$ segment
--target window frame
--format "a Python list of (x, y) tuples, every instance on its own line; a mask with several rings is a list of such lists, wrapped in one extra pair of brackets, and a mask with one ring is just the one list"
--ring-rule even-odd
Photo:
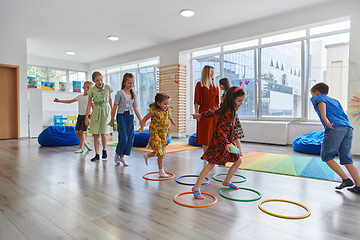
[[(255, 57), (254, 58), (254, 89), (255, 98), (254, 101), (254, 107), (255, 117), (249, 117), (243, 116), (240, 118), (247, 120), (270, 121), (296, 121), (313, 122), (315, 121), (309, 118), (309, 107), (311, 107), (308, 101), (310, 93), (309, 85), (310, 65), (309, 56), (310, 58), (310, 43), (311, 39), (331, 36), (339, 34), (348, 33), (351, 35), (350, 28), (326, 32), (324, 33), (310, 35), (310, 29), (340, 22), (350, 21), (349, 16), (335, 19), (324, 22), (316, 23), (291, 29), (286, 29), (279, 32), (256, 36), (220, 44), (216, 45), (212, 45), (207, 48), (203, 47), (193, 51), (189, 50), (190, 56), (189, 60), (190, 62), (190, 111), (194, 112), (193, 100), (195, 88), (194, 70), (193, 61), (202, 58), (215, 56), (219, 56), (220, 66), (220, 78), (224, 77), (224, 54), (228, 54), (238, 52), (250, 50), (254, 50)], [(270, 47), (295, 42), (301, 42), (301, 65), (300, 69), (301, 73), (301, 102), (300, 117), (283, 118), (279, 117), (270, 118), (261, 116), (261, 68), (261, 49), (265, 47)], [(306, 31), (305, 36), (271, 43), (262, 44), (262, 38), (264, 38), (279, 35), (304, 30)], [(224, 46), (234, 45), (238, 43), (252, 41), (257, 39), (258, 43), (257, 45), (243, 48), (233, 49), (224, 52)], [(193, 57), (193, 53), (199, 51), (206, 51), (206, 49), (213, 49), (220, 46), (220, 52)]]

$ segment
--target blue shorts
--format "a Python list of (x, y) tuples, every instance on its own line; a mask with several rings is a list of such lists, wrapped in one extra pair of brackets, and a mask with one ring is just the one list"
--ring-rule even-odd
[(337, 154), (339, 154), (340, 164), (344, 165), (345, 164), (353, 164), (352, 157), (352, 150), (351, 152), (353, 133), (353, 128), (346, 126), (339, 126), (332, 129), (325, 130), (324, 137), (322, 142), (321, 151), (321, 157), (322, 161), (326, 162), (330, 160), (334, 160)]

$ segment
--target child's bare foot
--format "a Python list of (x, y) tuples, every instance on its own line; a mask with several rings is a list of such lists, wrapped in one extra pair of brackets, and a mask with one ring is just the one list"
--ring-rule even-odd
[(159, 169), (159, 175), (164, 178), (168, 178), (170, 176), (167, 175), (163, 169)]
[(149, 163), (149, 158), (147, 154), (144, 154), (143, 156), (145, 160), (146, 165), (150, 164)]

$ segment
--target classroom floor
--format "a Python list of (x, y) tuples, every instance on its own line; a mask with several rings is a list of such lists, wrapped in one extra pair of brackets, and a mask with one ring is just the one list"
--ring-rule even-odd
[[(221, 183), (211, 179), (214, 174), (227, 172), (229, 168), (215, 167), (209, 174), (210, 184), (204, 185), (201, 189), (216, 196), (218, 201), (214, 206), (203, 208), (190, 208), (178, 205), (173, 200), (174, 195), (191, 190), (191, 186), (178, 184), (174, 179), (166, 181), (147, 181), (142, 178), (143, 174), (157, 170), (156, 158), (150, 159), (150, 165), (146, 166), (142, 156), (145, 152), (133, 150), (131, 157), (126, 158), (130, 166), (115, 166), (113, 159), (115, 147), (108, 147), (108, 161), (89, 162), (94, 155), (94, 151), (76, 155), (77, 146), (59, 147), (40, 147), (36, 139), (0, 140), (0, 240), (34, 239), (38, 240), (63, 239), (185, 239), (307, 239), (315, 240), (326, 239), (360, 239), (360, 194), (355, 194), (345, 190), (335, 191), (336, 182), (241, 170), (236, 171), (247, 178), (246, 182), (238, 185), (259, 191), (262, 195), (261, 200), (252, 202), (231, 201), (220, 196)], [(177, 177), (189, 174), (198, 174), (207, 163), (200, 159), (202, 148), (167, 154), (165, 158), (165, 171), (174, 173)], [(272, 216), (260, 211), (257, 204), (262, 200), (274, 198), (290, 200), (303, 204), (311, 210), (310, 217), (303, 219), (285, 219)], [(242, 143), (243, 153), (252, 151), (296, 155), (306, 155), (293, 151), (291, 146), (279, 146), (262, 144)], [(264, 203), (264, 208), (277, 214), (294, 216), (304, 215), (307, 211), (291, 203)], [(245, 199), (256, 198), (256, 193), (240, 190), (227, 192), (228, 196)], [(198, 204), (191, 194), (179, 196), (179, 201), (189, 204)], [(212, 203), (212, 198), (205, 196), (204, 204)], [(194, 182), (196, 178), (184, 178), (183, 181)], [(92, 137), (87, 137), (92, 147)]]

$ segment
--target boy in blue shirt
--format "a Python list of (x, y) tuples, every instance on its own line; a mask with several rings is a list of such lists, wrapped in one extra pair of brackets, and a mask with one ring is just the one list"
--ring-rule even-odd
[(311, 101), (325, 129), (325, 132), (321, 148), (321, 157), (322, 161), (326, 162), (328, 166), (342, 178), (342, 183), (338, 186), (334, 188), (340, 189), (353, 186), (354, 182), (349, 178), (347, 176), (340, 166), (333, 160), (337, 154), (339, 155), (340, 163), (346, 167), (355, 182), (355, 186), (351, 188), (347, 188), (350, 192), (360, 193), (360, 177), (356, 167), (354, 165), (352, 159), (352, 152), (351, 152), (353, 133), (353, 129), (348, 119), (348, 118), (341, 105), (337, 100), (327, 96), (329, 88), (325, 83), (318, 83), (311, 88), (311, 94), (312, 96)]

